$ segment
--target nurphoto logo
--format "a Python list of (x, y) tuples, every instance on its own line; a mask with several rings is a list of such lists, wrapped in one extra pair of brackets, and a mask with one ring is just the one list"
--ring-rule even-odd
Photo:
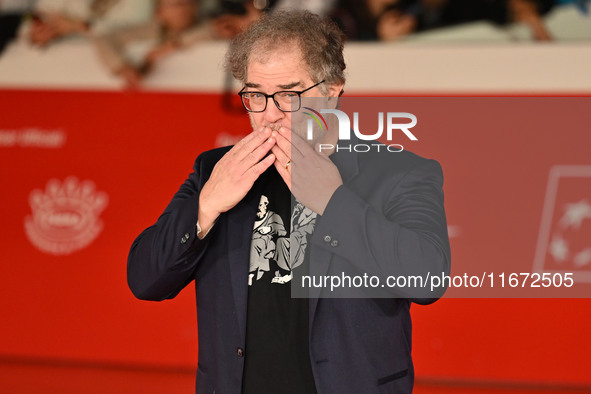
[[(347, 144), (343, 141), (351, 141), (351, 130), (359, 140), (366, 141), (376, 141), (382, 137), (385, 128), (387, 141), (392, 141), (394, 137), (394, 131), (400, 131), (413, 142), (419, 139), (409, 130), (417, 125), (417, 118), (414, 114), (405, 112), (386, 112), (386, 120), (384, 120), (384, 112), (378, 112), (378, 130), (370, 134), (365, 134), (361, 133), (359, 125), (359, 112), (353, 112), (353, 127), (351, 127), (351, 122), (348, 115), (343, 111), (335, 109), (322, 109), (318, 112), (308, 107), (302, 107), (310, 112), (303, 112), (311, 118), (307, 120), (307, 140), (314, 140), (314, 120), (319, 126), (321, 131), (328, 130), (328, 125), (326, 120), (321, 114), (330, 114), (335, 115), (338, 121), (339, 137), (339, 142), (336, 146), (332, 144), (319, 144), (318, 147), (319, 152), (332, 150), (341, 151), (357, 152), (361, 153), (375, 150), (379, 152), (382, 149), (389, 152), (400, 152), (404, 149), (402, 145), (398, 144), (391, 144), (385, 145), (377, 143), (369, 144), (365, 143), (357, 144)], [(405, 119), (409, 121), (404, 123), (395, 120)]]

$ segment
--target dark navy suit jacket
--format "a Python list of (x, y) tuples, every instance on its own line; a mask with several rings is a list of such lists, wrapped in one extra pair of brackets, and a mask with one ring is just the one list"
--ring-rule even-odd
[[(250, 244), (255, 215), (261, 192), (261, 184), (257, 181), (245, 198), (231, 210), (220, 216), (210, 233), (201, 241), (196, 236), (196, 229), (199, 193), (217, 162), (229, 148), (221, 148), (200, 154), (195, 163), (194, 171), (181, 187), (156, 223), (141, 233), (131, 247), (128, 262), (128, 284), (136, 297), (147, 300), (162, 300), (175, 297), (190, 282), (195, 281), (198, 319), (199, 352), (196, 385), (196, 393), (237, 394), (241, 393), (245, 342)], [(390, 275), (424, 275), (450, 271), (450, 254), (442, 192), (443, 176), (438, 163), (405, 151), (398, 153), (385, 152), (377, 154), (339, 152), (331, 156), (345, 183), (337, 189), (317, 223), (310, 241), (310, 274), (332, 275), (345, 268), (382, 277)], [(390, 298), (324, 298), (326, 289), (313, 289), (309, 303), (310, 360), (318, 393), (411, 393), (414, 373), (411, 355), (411, 329), (410, 306), (412, 302), (424, 304), (434, 301), (442, 292), (429, 297), (393, 288)]]

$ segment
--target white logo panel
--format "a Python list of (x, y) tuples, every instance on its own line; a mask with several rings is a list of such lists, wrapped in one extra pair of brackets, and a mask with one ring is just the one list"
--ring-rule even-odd
[(534, 262), (534, 272), (573, 272), (577, 282), (591, 282), (591, 165), (558, 165), (553, 167), (550, 172), (546, 192), (539, 235)]

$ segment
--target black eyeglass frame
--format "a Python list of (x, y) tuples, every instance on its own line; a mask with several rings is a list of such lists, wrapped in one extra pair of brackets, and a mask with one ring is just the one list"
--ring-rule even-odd
[[(272, 94), (266, 94), (262, 92), (257, 91), (253, 91), (243, 92), (247, 87), (243, 87), (238, 94), (240, 96), (242, 103), (244, 107), (248, 112), (259, 113), (263, 112), (266, 110), (268, 103), (268, 99), (272, 98), (276, 106), (280, 111), (285, 112), (295, 112), (300, 110), (301, 106), (301, 95), (306, 92), (319, 85), (325, 82), (327, 80), (323, 80), (315, 84), (302, 91), (298, 91), (286, 90), (278, 91)], [(280, 93), (293, 93), (297, 94), (299, 101), (299, 105), (297, 109), (287, 110), (283, 110), (275, 98), (275, 95)], [(265, 105), (263, 109), (257, 111), (249, 109), (245, 103), (243, 95), (247, 93), (255, 93), (260, 94), (265, 97)]]

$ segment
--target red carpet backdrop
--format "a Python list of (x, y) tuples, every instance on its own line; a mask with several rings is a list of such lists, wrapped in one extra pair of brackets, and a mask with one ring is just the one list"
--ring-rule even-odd
[[(0, 310), (4, 311), (0, 331), (0, 358), (35, 359), (193, 368), (197, 360), (196, 319), (192, 285), (171, 302), (151, 303), (135, 300), (126, 286), (126, 256), (132, 241), (141, 230), (154, 222), (190, 171), (198, 152), (232, 142), (249, 132), (249, 120), (236, 104), (217, 94), (87, 92), (0, 90), (0, 160), (2, 180), (0, 242)], [(473, 273), (574, 272), (579, 297), (591, 295), (587, 282), (591, 280), (591, 158), (588, 114), (591, 98), (416, 98), (392, 98), (395, 111), (413, 112), (419, 120), (413, 132), (419, 139), (413, 143), (401, 134), (397, 143), (419, 154), (439, 160), (444, 170), (447, 214), (451, 238), (453, 274)], [(451, 289), (448, 297), (429, 307), (414, 306), (414, 352), (418, 379), (492, 380), (591, 385), (587, 368), (591, 345), (588, 340), (590, 299), (530, 299), (543, 296), (570, 297), (575, 293), (528, 293), (529, 299), (487, 299), (478, 297), (515, 297), (522, 293)]]

